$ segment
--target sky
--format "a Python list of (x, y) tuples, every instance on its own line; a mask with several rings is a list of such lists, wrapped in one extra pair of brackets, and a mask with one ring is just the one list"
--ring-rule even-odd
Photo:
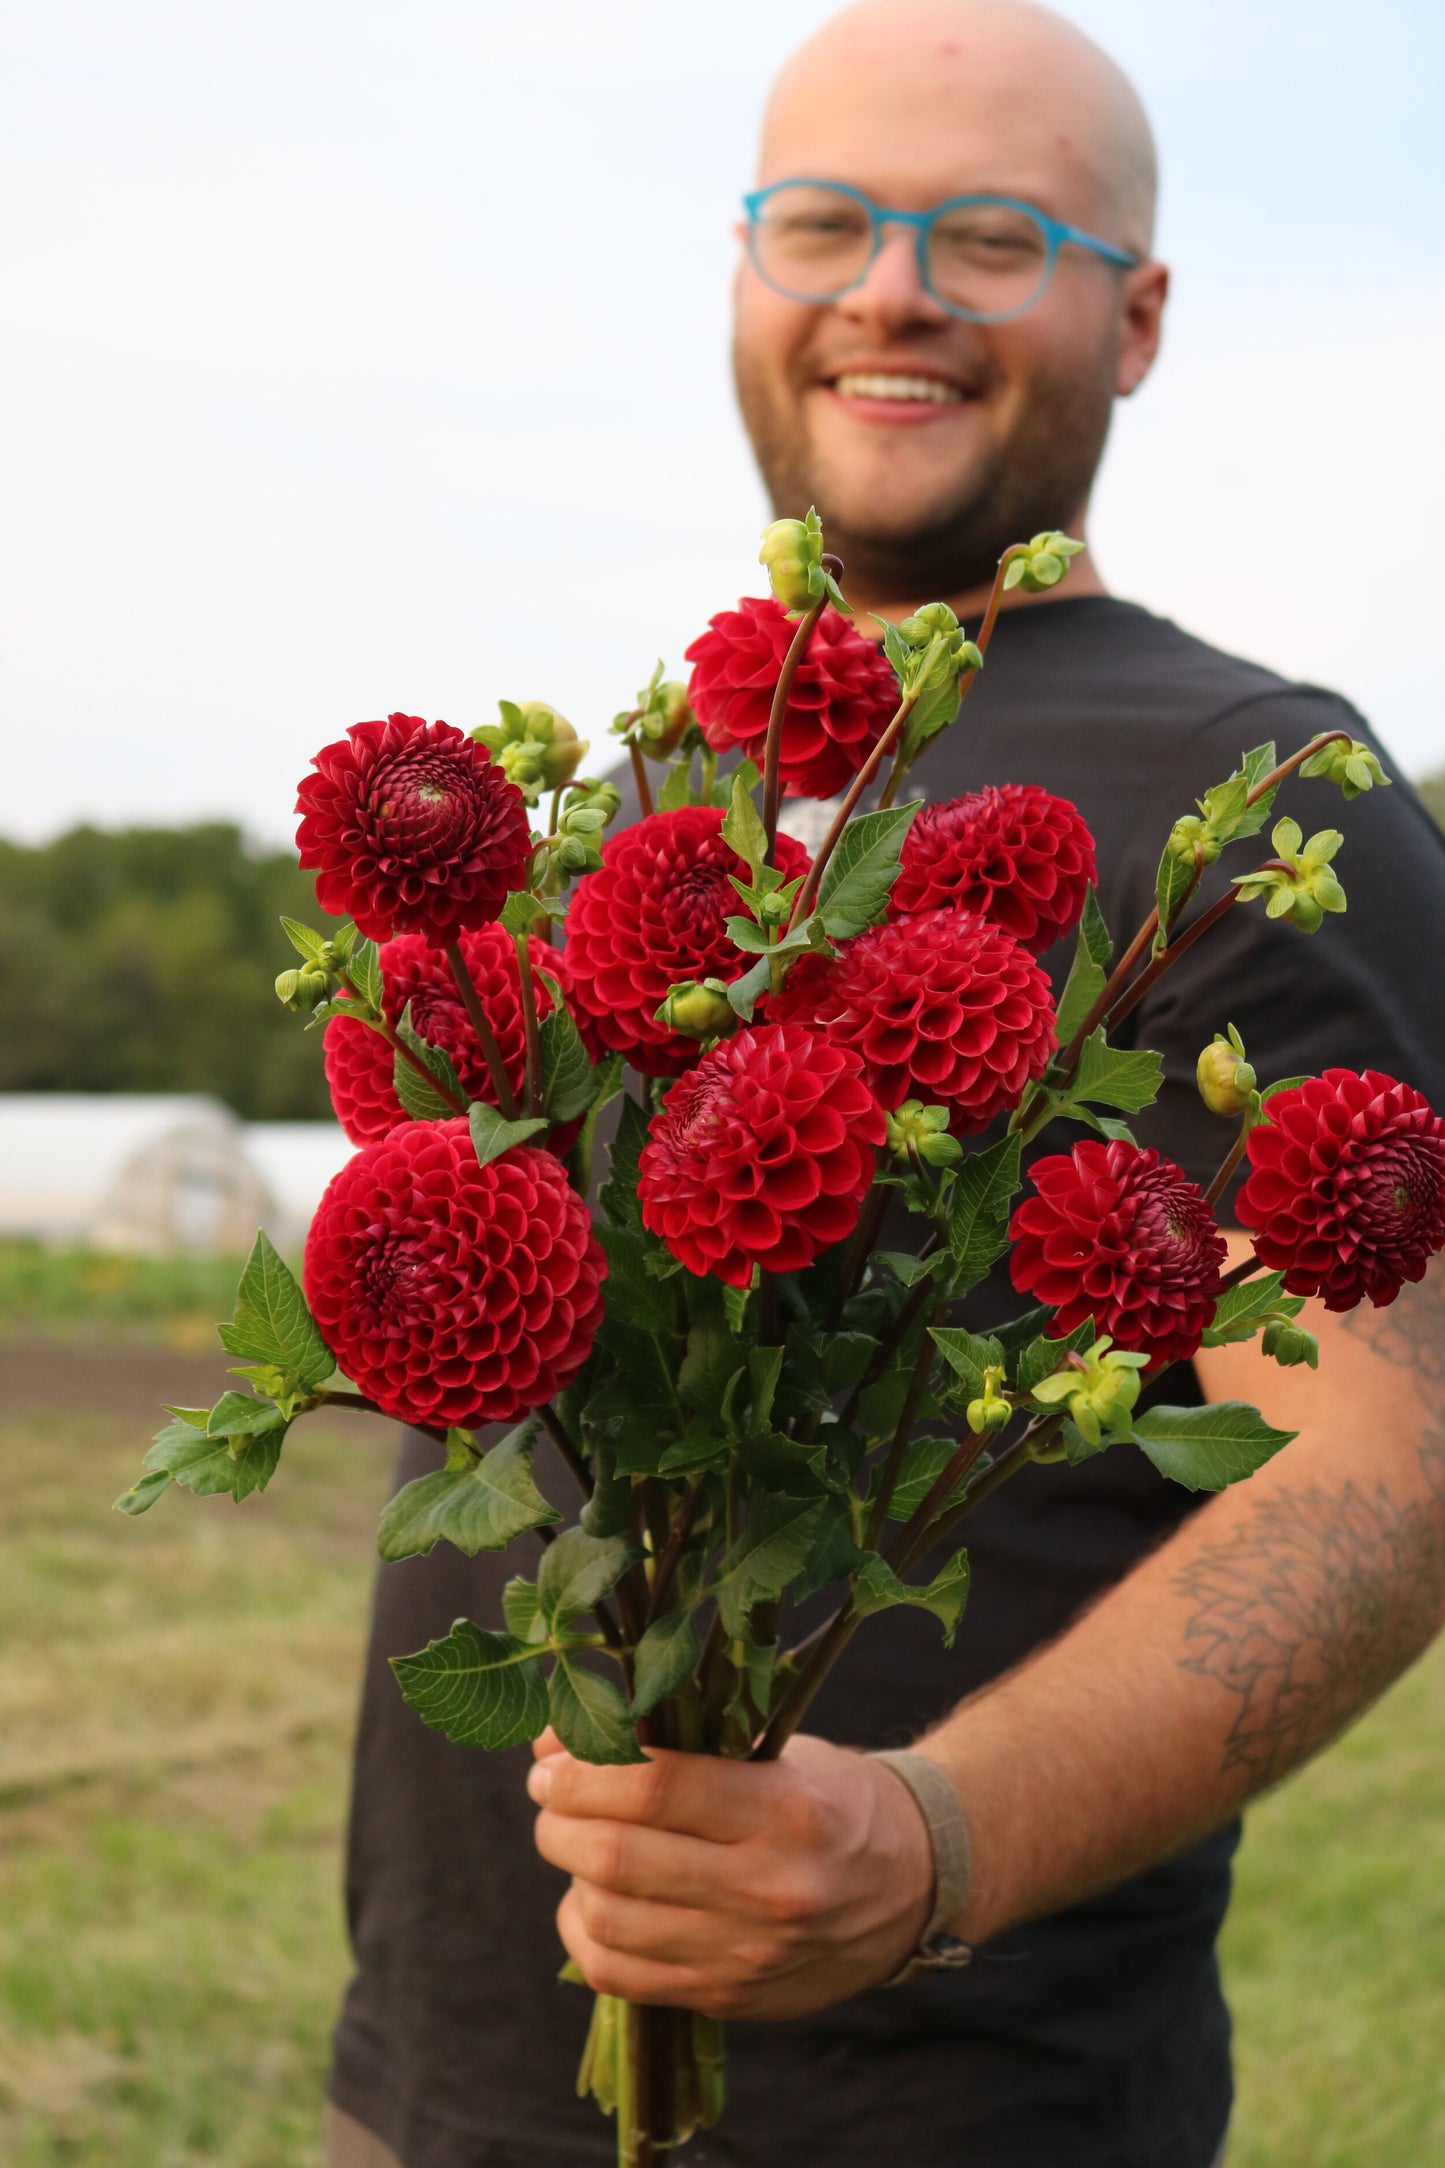
[[(260, 842), (289, 836), (295, 784), (314, 750), (356, 720), (398, 708), (472, 727), (503, 697), (550, 699), (596, 742), (662, 656), (672, 673), (711, 613), (760, 586), (755, 537), (767, 512), (732, 405), (727, 360), (731, 228), (768, 79), (787, 50), (832, 10), (823, 0), (528, 0), (205, 0), (0, 0), (0, 715), (6, 743), (0, 834), (38, 840), (74, 824), (236, 819)], [(1367, 10), (1335, 0), (1067, 0), (1063, 8), (1134, 74), (1162, 141), (1161, 249), (1176, 274), (1165, 352), (1152, 380), (1119, 413), (1090, 529), (1109, 584), (1226, 647), (1352, 696), (1410, 773), (1445, 768), (1439, 668), (1445, 296), (1435, 155), (1445, 11), (1429, 0)]]

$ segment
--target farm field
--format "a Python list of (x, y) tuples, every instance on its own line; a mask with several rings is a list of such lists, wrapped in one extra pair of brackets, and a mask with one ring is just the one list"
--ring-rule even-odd
[[(179, 1331), (128, 1317), (108, 1347), (9, 1334), (0, 1341), (0, 1937), (0, 2160), (23, 2168), (312, 2168), (328, 2030), (346, 1967), (339, 1892), (347, 1749), (364, 1630), (375, 1514), (386, 1489), (391, 1438), (380, 1423), (307, 1424), (270, 1494), (241, 1508), (172, 1494), (137, 1524), (109, 1512), (110, 1500), (132, 1480), (161, 1398), (207, 1399), (222, 1376), (189, 1317)], [(1230, 2168), (1432, 2168), (1445, 2158), (1445, 2073), (1438, 2042), (1445, 1995), (1445, 1647), (1438, 1648), (1323, 1762), (1252, 1816), (1225, 1953), (1239, 2036), (1240, 2102)]]

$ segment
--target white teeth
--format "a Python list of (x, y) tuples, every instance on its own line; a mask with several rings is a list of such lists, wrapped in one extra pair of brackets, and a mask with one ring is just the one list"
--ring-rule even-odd
[(848, 373), (834, 379), (834, 388), (840, 395), (947, 404), (963, 403), (963, 392), (956, 386), (933, 377), (888, 373)]

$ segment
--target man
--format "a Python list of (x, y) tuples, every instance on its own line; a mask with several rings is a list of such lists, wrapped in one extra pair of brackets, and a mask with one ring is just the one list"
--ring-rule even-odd
[[(507, 1567), (446, 1552), (383, 1572), (362, 1732), (349, 1890), (359, 1969), (338, 2036), (332, 2160), (341, 2168), (552, 2168), (612, 2159), (610, 2130), (568, 2092), (586, 2001), (557, 1985), (554, 1924), (593, 1985), (732, 2017), (727, 2118), (676, 2156), (681, 2163), (850, 2168), (890, 2151), (909, 2168), (1211, 2168), (1230, 2110), (1228, 2024), (1214, 1961), (1240, 1804), (1315, 1753), (1422, 1649), (1445, 1611), (1445, 1419), (1438, 1409), (1444, 1305), (1438, 1273), (1379, 1315), (1313, 1316), (1321, 1369), (1279, 1371), (1249, 1346), (1200, 1352), (1197, 1394), (1254, 1399), (1300, 1436), (1252, 1481), (1199, 1505), (1130, 1452), (1026, 1473), (971, 1522), (974, 1593), (956, 1651), (941, 1651), (932, 1622), (899, 1611), (856, 1640), (783, 1760), (765, 1768), (660, 1756), (644, 1768), (594, 1770), (541, 1742), (531, 1778), (537, 1862), (516, 1757), (469, 1756), (414, 1723), (383, 1664), (466, 1613), (491, 1618)], [(1167, 279), (1150, 253), (1155, 168), (1148, 127), (1129, 84), (1081, 34), (1026, 0), (866, 0), (833, 21), (783, 72), (765, 123), (758, 185), (829, 182), (887, 212), (925, 213), (962, 196), (1002, 197), (1073, 229), (1028, 304), (1001, 316), (979, 306), (972, 271), (1031, 244), (1007, 223), (929, 237), (864, 207), (857, 260), (824, 291), (774, 233), (752, 231), (737, 290), (737, 380), (743, 412), (777, 511), (818, 505), (856, 606), (893, 615), (940, 596), (975, 623), (1002, 547), (1043, 527), (1081, 533), (1114, 399), (1137, 388), (1155, 356)], [(935, 798), (997, 780), (1037, 782), (1077, 801), (1099, 839), (1104, 912), (1124, 939), (1144, 917), (1166, 828), (1261, 739), (1291, 750), (1323, 727), (1365, 728), (1332, 694), (1287, 685), (1109, 597), (1086, 555), (1061, 595), (1006, 612), (963, 722), (928, 753), (917, 780)], [(1241, 906), (1136, 1012), (1136, 1039), (1165, 1053), (1167, 1085), (1140, 1132), (1207, 1182), (1229, 1141), (1193, 1090), (1198, 1048), (1233, 1019), (1265, 1081), (1335, 1063), (1386, 1068), (1445, 1104), (1445, 1067), (1414, 990), (1445, 984), (1445, 852), (1407, 787), (1351, 804), (1341, 865), (1352, 908), (1311, 941)], [(963, 1808), (973, 1872), (955, 1932), (980, 1947), (971, 1967), (883, 1987), (911, 1954), (932, 1906), (934, 1863), (925, 1818), (889, 1768), (856, 1751), (918, 1738)], [(1334, 822), (1339, 804), (1316, 783), (1292, 797), (1308, 826)], [(983, 1291), (978, 1320), (1017, 1305), (1004, 1286)], [(1161, 533), (1187, 529), (1187, 508), (1160, 505)]]

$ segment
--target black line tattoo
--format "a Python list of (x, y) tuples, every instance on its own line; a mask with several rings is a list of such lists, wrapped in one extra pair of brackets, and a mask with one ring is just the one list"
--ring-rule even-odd
[(1221, 1767), (1245, 1771), (1251, 1793), (1277, 1782), (1312, 1756), (1366, 1708), (1428, 1644), (1440, 1623), (1445, 1585), (1445, 1280), (1439, 1268), (1382, 1312), (1365, 1306), (1347, 1315), (1346, 1326), (1392, 1366), (1416, 1373), (1428, 1412), (1418, 1451), (1426, 1494), (1399, 1500), (1385, 1485), (1349, 1482), (1336, 1494), (1317, 1486), (1272, 1495), (1218, 1543), (1202, 1550), (1176, 1577), (1175, 1586), (1195, 1607), (1185, 1633), (1197, 1652), (1180, 1660), (1182, 1668), (1214, 1679), (1239, 1699)]

